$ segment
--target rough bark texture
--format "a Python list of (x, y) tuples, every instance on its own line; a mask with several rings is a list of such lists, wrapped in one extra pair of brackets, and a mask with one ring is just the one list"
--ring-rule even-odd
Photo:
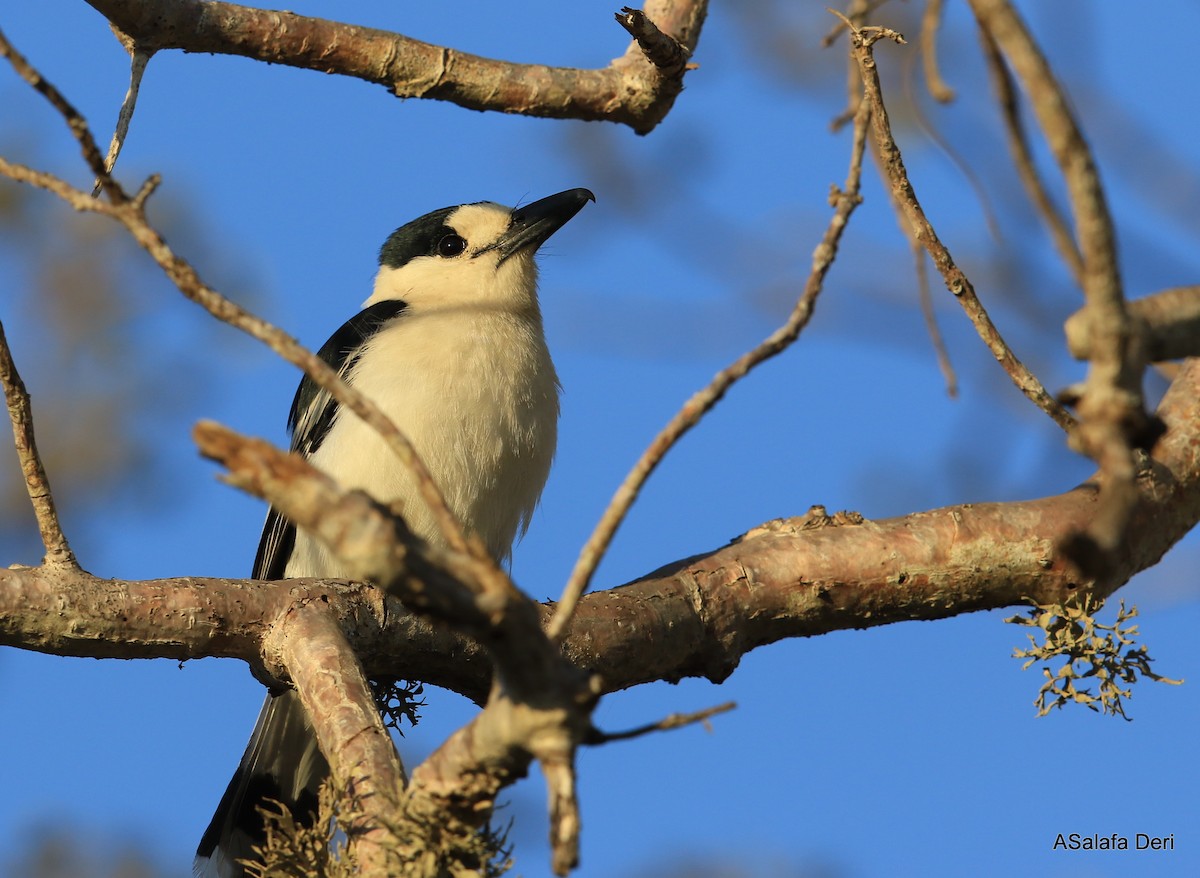
[[(636, 43), (605, 69), (591, 70), (502, 62), (422, 42), (396, 33), (294, 14), (207, 0), (87, 0), (144, 53), (167, 50), (237, 55), (265, 62), (355, 77), (387, 87), (398, 97), (446, 100), (469, 109), (518, 113), (540, 117), (614, 121), (644, 134), (653, 129), (667, 114), (683, 87), (684, 64), (665, 71), (648, 59)], [(708, 4), (694, 0), (659, 0), (646, 4), (645, 14), (688, 55), (695, 49)]]
[[(784, 638), (1011, 606), (1028, 598), (1050, 603), (1086, 583), (1052, 551), (1057, 540), (1089, 523), (1098, 489), (1089, 483), (1063, 494), (1022, 502), (954, 506), (893, 519), (810, 528), (805, 517), (768, 523), (727, 546), (674, 563), (627, 585), (583, 597), (562, 648), (571, 661), (602, 676), (607, 692), (651, 680), (699, 676), (723, 680), (748, 650)], [(58, 654), (125, 658), (223, 656), (245, 659), (267, 680), (260, 657), (261, 639), (274, 620), (296, 603), (323, 594), (370, 673), (396, 671), (485, 700), (491, 665), (480, 647), (405, 612), (398, 602), (365, 585), (296, 581), (286, 584), (191, 578), (129, 582), (96, 579), (85, 573), (45, 568), (0, 570), (0, 643)], [(1191, 360), (1175, 381), (1158, 412), (1169, 428), (1139, 479), (1139, 503), (1116, 573), (1094, 589), (1106, 595), (1157, 560), (1200, 519), (1200, 364)]]

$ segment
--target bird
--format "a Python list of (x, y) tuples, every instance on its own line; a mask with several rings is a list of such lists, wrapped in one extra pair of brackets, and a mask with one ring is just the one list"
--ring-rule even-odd
[[(536, 251), (595, 196), (578, 187), (514, 208), (484, 201), (435, 209), (393, 231), (381, 246), (373, 290), (358, 312), (331, 334), (317, 354), (349, 384), (375, 403), (409, 439), (465, 531), (477, 535), (498, 562), (508, 563), (514, 540), (524, 534), (545, 485), (556, 448), (560, 385), (545, 340), (537, 290)], [(194, 867), (197, 878), (242, 878), (244, 859), (254, 859), (253, 848), (266, 840), (261, 808), (269, 799), (285, 804), (297, 819), (313, 822), (319, 788), (330, 772), (298, 694), (290, 689), (268, 694), (244, 754), (198, 846)], [(287, 418), (291, 450), (348, 489), (362, 489), (381, 503), (398, 504), (411, 531), (435, 545), (446, 543), (410, 472), (375, 431), (305, 375), (297, 389)], [(347, 575), (331, 551), (270, 507), (253, 564), (253, 579), (266, 580), (306, 577), (340, 578)]]

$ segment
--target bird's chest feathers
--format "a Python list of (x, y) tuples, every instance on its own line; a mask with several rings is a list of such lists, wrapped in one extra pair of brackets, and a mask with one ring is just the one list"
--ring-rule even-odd
[(456, 442), (469, 441), (476, 431), (522, 431), (546, 415), (546, 404), (553, 403), (556, 412), (556, 379), (539, 332), (525, 321), (509, 315), (466, 317), (460, 312), (406, 315), (368, 342), (348, 376), (351, 383), (381, 406), (405, 430), (441, 429), (457, 435)]
[[(519, 523), (526, 522), (544, 483), (555, 449), (558, 411), (557, 380), (538, 325), (512, 315), (444, 313), (406, 314), (368, 341), (347, 374), (348, 381), (380, 407), (412, 443), (458, 516), (472, 529), (495, 530), (496, 553), (504, 554)], [(345, 410), (337, 417), (329, 436), (312, 461), (347, 487), (361, 487), (384, 501), (410, 496), (413, 487), (405, 468), (370, 427)], [(349, 455), (332, 453), (335, 446), (357, 450)], [(416, 515), (424, 504), (419, 501), (410, 507)]]

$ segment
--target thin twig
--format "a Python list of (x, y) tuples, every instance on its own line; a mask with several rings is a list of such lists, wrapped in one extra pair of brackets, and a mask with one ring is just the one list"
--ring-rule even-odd
[[(847, 54), (845, 59), (847, 65), (846, 88), (847, 106), (830, 122), (830, 131), (838, 132), (856, 117), (859, 106), (863, 99), (858, 77), (852, 57)], [(862, 24), (868, 14), (887, 0), (849, 0), (845, 15), (836, 12), (839, 21), (821, 42), (824, 49), (832, 46), (839, 34), (852, 23), (856, 25)]]
[(1106, 576), (1131, 520), (1136, 500), (1137, 466), (1134, 449), (1151, 445), (1161, 431), (1161, 425), (1146, 414), (1141, 384), (1145, 363), (1145, 339), (1126, 308), (1119, 268), (1114, 226), (1093, 156), (1053, 71), (1020, 17), (1007, 0), (969, 0), (980, 26), (996, 43), (1020, 80), (1066, 185), (1082, 262), (1082, 286), (1086, 301), (1085, 325), (1092, 342), (1088, 375), (1077, 407), (1081, 420), (1070, 436), (1070, 447), (1094, 459), (1100, 467), (1102, 489), (1094, 521), (1087, 531), (1061, 546), (1087, 577)]
[[(131, 201), (122, 188), (110, 176), (85, 119), (28, 61), (15, 50), (0, 31), (0, 51), (21, 75), (58, 110), (81, 145), (91, 170), (109, 192), (110, 203), (99, 202), (59, 178), (0, 158), (0, 174), (53, 192), (77, 210), (99, 213), (119, 221), (164, 271), (183, 295), (219, 319), (262, 341), (282, 357), (302, 369), (315, 383), (378, 432), (400, 460), (408, 467), (444, 538), (451, 547), (467, 551), (481, 559), (491, 559), (479, 538), (466, 535), (428, 471), (408, 439), (375, 404), (349, 385), (327, 364), (281, 330), (240, 307), (203, 283), (192, 266), (174, 253), (145, 217), (145, 202), (160, 183), (157, 175), (148, 178)], [(489, 578), (491, 586), (508, 580), (501, 575)]]
[[(979, 177), (965, 159), (939, 130), (925, 111), (919, 98), (914, 84), (915, 76), (915, 56), (909, 53), (904, 62), (904, 73), (902, 80), (905, 94), (913, 119), (917, 125), (944, 153), (966, 180), (972, 189), (982, 211), (990, 234), (995, 241), (1000, 242), (1003, 238), (1002, 232), (990, 199)], [(857, 67), (851, 57), (851, 63), (855, 68), (855, 74), (857, 78)]]
[(185, 297), (199, 305), (215, 317), (261, 341), (286, 360), (301, 368), (316, 384), (378, 432), (399, 459), (409, 467), (423, 499), (429, 507), (447, 544), (456, 550), (468, 551), (480, 560), (487, 559), (498, 575), (488, 581), (493, 584), (506, 581), (478, 537), (465, 534), (424, 464), (406, 437), (373, 402), (345, 383), (335, 371), (282, 330), (242, 308), (204, 284), (190, 264), (175, 254), (145, 218), (144, 203), (157, 184), (157, 177), (150, 178), (133, 200), (112, 204), (94, 199), (54, 175), (34, 170), (0, 157), (0, 175), (53, 192), (77, 210), (102, 214), (121, 223), (162, 269)]
[(1030, 199), (1048, 227), (1055, 246), (1079, 287), (1083, 286), (1083, 268), (1082, 259), (1066, 220), (1053, 202), (1035, 164), (1020, 112), (1019, 97), (1007, 67), (993, 38), (985, 29), (980, 28), (980, 41), (1005, 127), (1009, 150), (1019, 177)]
[(6, 58), (17, 73), (51, 104), (64, 118), (72, 134), (79, 144), (85, 160), (96, 179), (98, 188), (103, 186), (113, 204), (123, 203), (128, 197), (120, 186), (110, 177), (102, 156), (84, 118), (72, 104), (11, 45), (4, 33), (0, 29), (0, 55)]
[(78, 569), (78, 564), (60, 524), (48, 479), (36, 445), (30, 398), (12, 357), (2, 322), (0, 322), (0, 383), (3, 387), (20, 465), (45, 550), (44, 564)]
[(757, 346), (717, 374), (709, 385), (689, 399), (651, 443), (621, 484), (580, 554), (547, 629), (551, 639), (562, 639), (579, 599), (586, 590), (602, 557), (646, 481), (668, 451), (720, 401), (731, 386), (761, 363), (785, 350), (798, 336), (810, 319), (826, 275), (836, 256), (838, 245), (851, 213), (861, 201), (860, 188), (863, 155), (870, 107), (860, 103), (855, 120), (849, 172), (843, 190), (832, 186), (830, 199), (834, 213), (820, 243), (814, 251), (812, 268), (803, 291), (786, 322)]
[(621, 732), (609, 733), (594, 729), (584, 743), (591, 744), (600, 744), (636, 738), (655, 732), (671, 730), (698, 723), (702, 723), (708, 726), (708, 720), (712, 717), (735, 709), (737, 705), (731, 701), (696, 712), (685, 714), (671, 714), (659, 721)]
[(955, 264), (948, 249), (941, 241), (920, 205), (907, 174), (900, 151), (892, 135), (872, 49), (873, 43), (885, 37), (902, 43), (903, 37), (891, 30), (875, 28), (854, 29), (851, 35), (852, 50), (861, 74), (865, 98), (872, 108), (872, 124), (885, 175), (918, 239), (932, 258), (950, 292), (955, 295), (980, 336), (1016, 386), (1032, 401), (1065, 430), (1070, 430), (1076, 421), (1054, 397), (1050, 395), (1037, 377), (1016, 357), (992, 322), (965, 273)]
[(872, 12), (886, 4), (890, 0), (851, 0), (845, 17), (838, 21), (822, 39), (820, 43), (822, 48), (828, 48), (832, 46), (843, 31), (847, 29), (847, 19), (854, 21)]
[(957, 376), (937, 320), (929, 279), (925, 252), (918, 241), (910, 239), (910, 248), (914, 261), (914, 266), (917, 277), (919, 301), (926, 328), (945, 382), (948, 395), (953, 398), (958, 396), (958, 383)]
[[(111, 174), (125, 142), (135, 109), (140, 90), (140, 86), (149, 60), (154, 50), (144, 50), (130, 37), (119, 30), (115, 25), (111, 25), (113, 31), (130, 56), (131, 64), (129, 88), (120, 108), (118, 118), (104, 163), (105, 170)], [(103, 181), (97, 176), (92, 194), (94, 198), (101, 190)]]
[(923, 63), (923, 70), (927, 88), (931, 96), (938, 102), (949, 103), (955, 99), (955, 91), (946, 84), (939, 69), (937, 51), (937, 37), (943, 18), (943, 0), (928, 0), (922, 16), (919, 44)]

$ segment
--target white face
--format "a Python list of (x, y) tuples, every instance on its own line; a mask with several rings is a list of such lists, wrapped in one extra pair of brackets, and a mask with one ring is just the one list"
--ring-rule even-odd
[[(479, 308), (521, 312), (537, 309), (535, 247), (525, 247), (505, 257), (503, 250), (495, 248), (512, 230), (512, 210), (499, 204), (487, 202), (460, 206), (448, 212), (436, 212), (411, 223), (393, 234), (384, 250), (385, 258), (376, 277), (374, 291), (363, 307), (384, 300), (403, 299), (414, 312), (454, 308)], [(405, 261), (397, 267), (388, 264), (389, 247), (393, 247), (391, 261)]]

